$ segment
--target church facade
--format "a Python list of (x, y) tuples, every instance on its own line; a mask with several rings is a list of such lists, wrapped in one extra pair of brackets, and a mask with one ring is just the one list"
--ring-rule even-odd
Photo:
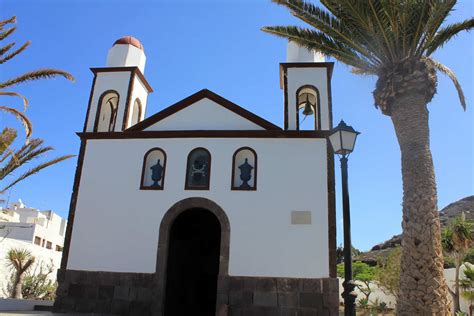
[[(337, 315), (339, 297), (335, 255), (336, 240), (333, 154), (327, 138), (332, 122), (330, 84), (333, 66), (319, 56), (289, 43), (287, 62), (280, 64), (281, 87), (284, 93), (284, 128), (279, 127), (222, 97), (208, 90), (202, 90), (145, 119), (148, 95), (153, 91), (144, 76), (145, 56), (142, 44), (132, 36), (116, 40), (108, 55), (106, 67), (91, 69), (94, 76), (83, 132), (78, 133), (81, 143), (72, 196), (62, 264), (58, 276), (59, 285), (54, 310), (60, 312), (86, 312), (134, 315)], [(311, 123), (311, 131), (300, 128), (303, 118)]]

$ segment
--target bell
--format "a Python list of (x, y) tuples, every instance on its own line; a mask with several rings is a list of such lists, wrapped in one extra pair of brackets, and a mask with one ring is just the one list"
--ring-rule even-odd
[(306, 101), (304, 107), (303, 113), (302, 114), (306, 116), (311, 115), (314, 113), (313, 110), (311, 103), (309, 102), (309, 98), (307, 94)]

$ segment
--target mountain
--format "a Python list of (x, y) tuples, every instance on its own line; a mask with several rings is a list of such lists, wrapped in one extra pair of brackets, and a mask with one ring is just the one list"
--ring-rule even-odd
[[(449, 222), (456, 217), (460, 216), (463, 211), (467, 221), (474, 222), (474, 194), (473, 196), (469, 196), (450, 204), (441, 210), (439, 214), (441, 226), (442, 229), (449, 225)], [(362, 253), (353, 260), (364, 262), (371, 265), (376, 265), (379, 257), (385, 258), (393, 248), (401, 245), (401, 234), (399, 234), (382, 243), (373, 246), (370, 251)]]

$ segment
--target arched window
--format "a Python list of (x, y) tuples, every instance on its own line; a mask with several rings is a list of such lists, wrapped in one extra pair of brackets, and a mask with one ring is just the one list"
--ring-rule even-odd
[(119, 100), (119, 96), (117, 92), (112, 90), (108, 90), (102, 94), (99, 100), (96, 117), (94, 129), (97, 132), (110, 132), (114, 130), (117, 113), (118, 104)]
[(256, 190), (257, 186), (257, 154), (252, 148), (248, 147), (242, 147), (237, 150), (233, 155), (232, 172), (232, 190)]
[(297, 130), (318, 130), (321, 128), (320, 99), (319, 91), (316, 87), (309, 85), (304, 85), (297, 90), (296, 95), (297, 116), (296, 118)]
[(140, 188), (147, 190), (163, 190), (164, 186), (165, 173), (166, 169), (166, 153), (162, 149), (158, 148), (152, 148), (146, 153), (144, 157), (142, 171)]
[(204, 148), (196, 148), (189, 153), (187, 161), (185, 188), (187, 190), (208, 190), (210, 186), (211, 157), (211, 156), (208, 150)]
[(137, 98), (134, 102), (132, 110), (132, 114), (130, 126), (132, 126), (136, 124), (140, 121), (142, 112), (142, 106), (140, 100)]

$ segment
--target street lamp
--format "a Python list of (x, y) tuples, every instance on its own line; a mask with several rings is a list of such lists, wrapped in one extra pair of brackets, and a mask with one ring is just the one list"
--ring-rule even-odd
[(341, 296), (344, 298), (344, 312), (345, 316), (355, 316), (355, 300), (357, 296), (354, 292), (355, 285), (352, 279), (352, 251), (350, 225), (350, 207), (349, 203), (347, 163), (349, 154), (353, 151), (357, 136), (360, 133), (356, 131), (350, 126), (346, 125), (342, 119), (338, 126), (330, 132), (329, 138), (335, 154), (336, 154), (340, 157), (341, 167), (342, 187), (343, 209), (344, 243), (344, 281), (343, 283), (344, 291)]

